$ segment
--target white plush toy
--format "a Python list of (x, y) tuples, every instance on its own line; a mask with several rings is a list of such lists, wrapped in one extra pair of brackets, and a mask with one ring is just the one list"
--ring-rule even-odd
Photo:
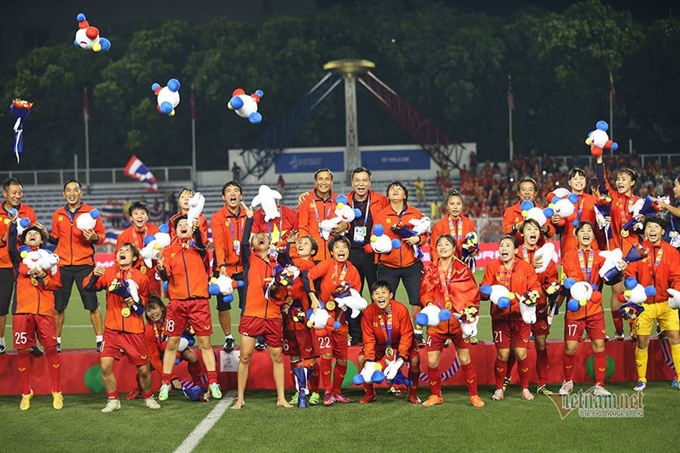
[(607, 122), (601, 120), (596, 123), (596, 129), (588, 133), (588, 137), (585, 141), (586, 144), (591, 147), (591, 153), (594, 157), (598, 157), (602, 156), (604, 149), (610, 149), (615, 152), (618, 148), (618, 144), (609, 139), (607, 132), (609, 126)]
[(408, 222), (413, 226), (412, 230), (415, 235), (419, 235), (430, 232), (431, 226), (431, 219), (425, 216), (420, 219), (412, 219)]
[(599, 274), (606, 283), (620, 274), (621, 269), (619, 264), (623, 261), (623, 256), (620, 248), (615, 249), (610, 251), (600, 251), (599, 256), (604, 258), (605, 260), (601, 267), (600, 266)]
[(219, 294), (223, 296), (222, 300), (226, 303), (229, 303), (233, 301), (233, 296), (232, 294), (235, 289), (244, 285), (243, 281), (236, 281), (226, 275), (221, 275), (217, 278), (213, 277), (211, 278), (208, 290), (209, 294), (217, 296)]
[[(21, 218), (21, 217), (17, 219), (16, 223), (17, 229), (17, 235), (20, 236), (22, 235), (24, 230), (32, 224), (29, 218), (25, 217)], [(10, 208), (8, 211), (9, 217), (13, 218), (18, 215), (18, 211), (14, 208)]]
[(258, 190), (258, 194), (253, 199), (251, 203), (252, 207), (261, 206), (265, 216), (264, 219), (266, 223), (273, 219), (281, 216), (276, 201), (282, 199), (282, 195), (277, 191), (272, 189), (265, 185), (261, 185)]
[(601, 292), (595, 290), (590, 283), (583, 281), (576, 281), (572, 278), (567, 278), (564, 282), (564, 288), (569, 290), (571, 298), (567, 303), (567, 309), (572, 312), (576, 312), (582, 307), (586, 306), (588, 301), (595, 303), (602, 303), (602, 296)]
[(243, 89), (240, 88), (233, 91), (231, 99), (227, 104), (227, 106), (230, 110), (234, 110), (237, 115), (243, 118), (247, 118), (251, 124), (259, 124), (262, 120), (262, 115), (258, 111), (258, 104), (261, 98), (264, 94), (262, 90), (256, 90), (252, 95), (246, 95)]
[(422, 326), (427, 326), (431, 327), (436, 326), (441, 322), (448, 321), (451, 317), (451, 311), (447, 309), (441, 310), (437, 305), (433, 304), (429, 304), (418, 313), (415, 320), (417, 325)]
[(78, 30), (75, 35), (74, 46), (87, 50), (93, 50), (94, 52), (107, 51), (110, 49), (111, 45), (110, 41), (104, 37), (100, 36), (98, 28), (90, 25), (83, 13), (79, 13), (77, 16), (78, 26)]
[(370, 246), (373, 252), (382, 254), (386, 253), (390, 253), (392, 249), (399, 248), (401, 247), (401, 241), (397, 239), (391, 239), (385, 232), (384, 227), (380, 224), (375, 224), (373, 231), (374, 234), (370, 237)]
[(670, 296), (668, 303), (669, 303), (669, 307), (673, 309), (680, 309), (680, 291), (676, 290), (672, 288), (668, 288), (667, 291)]
[(479, 321), (479, 311), (477, 307), (473, 306), (468, 306), (460, 313), (454, 313), (454, 315), (459, 322), (461, 327), (462, 334), (464, 339), (473, 337), (477, 336), (478, 330), (477, 326)]
[(642, 304), (646, 302), (649, 297), (654, 297), (656, 294), (656, 288), (652, 286), (643, 287), (634, 277), (628, 277), (624, 282), (625, 291), (618, 296), (619, 301), (625, 304), (619, 309), (623, 317), (628, 320), (636, 319), (644, 310)]
[(486, 297), (500, 309), (505, 309), (509, 308), (511, 304), (511, 300), (515, 298), (515, 294), (510, 292), (505, 286), (501, 285), (482, 285), (480, 288), (480, 293)]
[(356, 385), (371, 384), (375, 383), (377, 384), (382, 383), (385, 379), (385, 375), (382, 371), (382, 365), (376, 362), (367, 360), (361, 372), (352, 378), (352, 382)]
[(397, 359), (392, 361), (386, 360), (387, 364), (384, 370), (384, 377), (387, 382), (390, 383), (394, 380), (404, 363), (404, 359), (400, 357)]
[(536, 269), (536, 273), (539, 274), (544, 273), (552, 260), (556, 265), (558, 262), (558, 256), (553, 242), (547, 242), (536, 251), (534, 257), (536, 258), (534, 259), (541, 258), (542, 262), (542, 266)]
[(350, 295), (345, 297), (337, 297), (335, 300), (339, 307), (344, 311), (350, 308), (351, 312), (351, 318), (354, 319), (358, 317), (364, 309), (368, 306), (368, 302), (363, 298), (359, 292), (352, 288), (350, 288)]
[(58, 269), (57, 266), (60, 258), (55, 254), (51, 253), (45, 249), (29, 250), (28, 247), (22, 247), (22, 251), (20, 253), (23, 263), (31, 270), (39, 267), (40, 268), (46, 271), (50, 271), (52, 275), (56, 274)]
[(205, 202), (205, 198), (200, 192), (196, 192), (188, 202), (189, 208), (187, 214), (187, 222), (190, 227), (193, 226), (194, 220), (198, 219), (202, 212), (204, 207)]
[(358, 209), (354, 209), (348, 205), (348, 201), (346, 196), (341, 194), (337, 197), (336, 202), (335, 217), (330, 219), (323, 220), (320, 224), (321, 234), (324, 240), (328, 240), (331, 234), (331, 232), (339, 223), (344, 222), (349, 223), (353, 221), (357, 215), (361, 215)]
[(340, 323), (338, 321), (334, 321), (328, 312), (328, 311), (322, 308), (316, 308), (318, 309), (308, 311), (308, 319), (307, 326), (314, 329), (318, 331), (323, 331), (327, 332), (329, 331), (338, 329), (340, 327)]
[(96, 219), (100, 217), (100, 212), (98, 209), (94, 209), (89, 212), (84, 212), (79, 215), (76, 219), (76, 226), (82, 231), (89, 230), (93, 230), (96, 223)]
[(527, 324), (532, 324), (536, 323), (537, 319), (536, 312), (536, 307), (540, 294), (538, 291), (531, 291), (521, 297), (520, 298), (520, 311), (523, 321)]
[(545, 225), (547, 221), (547, 218), (545, 214), (544, 210), (538, 207), (531, 207), (527, 212), (526, 219), (532, 219), (536, 220), (541, 227)]
[(177, 79), (173, 78), (168, 81), (167, 86), (162, 87), (157, 83), (153, 83), (151, 89), (157, 97), (157, 109), (159, 112), (169, 116), (175, 116), (175, 107), (180, 103), (180, 94), (179, 96), (180, 83)]
[(161, 251), (165, 248), (170, 245), (171, 239), (169, 233), (169, 228), (167, 224), (163, 224), (159, 226), (159, 232), (151, 236), (147, 236), (144, 240), (145, 246), (140, 250), (140, 254), (144, 260), (147, 267), (152, 267), (152, 261), (156, 259)]

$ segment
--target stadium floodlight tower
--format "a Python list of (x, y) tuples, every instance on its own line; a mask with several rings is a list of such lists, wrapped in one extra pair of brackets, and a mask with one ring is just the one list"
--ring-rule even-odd
[(365, 73), (370, 69), (375, 68), (375, 64), (369, 60), (346, 59), (341, 59), (328, 62), (322, 68), (327, 71), (332, 71), (341, 75), (344, 79), (345, 97), (346, 121), (346, 139), (345, 168), (348, 182), (350, 182), (351, 175), (351, 171), (360, 165), (360, 157), (358, 141), (357, 113), (356, 92), (356, 77)]

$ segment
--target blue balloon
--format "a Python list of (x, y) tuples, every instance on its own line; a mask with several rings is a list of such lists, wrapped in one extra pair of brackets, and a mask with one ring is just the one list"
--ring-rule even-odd
[(596, 127), (596, 128), (600, 130), (607, 131), (609, 127), (607, 122), (602, 120), (601, 120), (597, 122)]
[(344, 194), (339, 194), (336, 199), (336, 203), (341, 203), (346, 204), (348, 203), (348, 199), (347, 198)]
[(342, 324), (338, 321), (335, 321), (333, 324), (334, 329), (336, 330), (340, 329), (341, 325)]
[(568, 199), (572, 204), (576, 204), (578, 201), (578, 195), (574, 193), (570, 193), (572, 194), (569, 194)]
[(240, 288), (244, 286), (244, 282), (242, 280), (238, 280), (237, 283), (237, 287)]
[(439, 318), (440, 322), (445, 322), (450, 320), (452, 315), (450, 310), (446, 309), (442, 309), (439, 314)]
[(374, 227), (373, 231), (376, 236), (382, 236), (384, 233), (384, 229), (383, 225), (379, 224), (376, 224)]
[(232, 107), (233, 109), (237, 110), (243, 107), (244, 102), (243, 101), (240, 97), (236, 96), (235, 96), (233, 97), (232, 97), (229, 103)]
[(228, 304), (232, 302), (234, 299), (233, 295), (229, 294), (222, 297), (223, 301), (223, 302)]
[(359, 386), (363, 385), (364, 383), (364, 379), (362, 375), (360, 374), (356, 374), (352, 379), (353, 384)]
[(80, 22), (85, 20), (85, 15), (83, 13), (79, 13), (77, 16), (77, 21)]
[(151, 87), (151, 90), (154, 92), (161, 87), (160, 86), (158, 83), (153, 83)]
[(546, 218), (550, 218), (554, 216), (554, 210), (551, 208), (545, 208), (543, 212), (546, 217)]
[(169, 234), (170, 230), (169, 226), (166, 224), (161, 224), (159, 227), (159, 232), (167, 234)]
[(649, 286), (645, 288), (645, 293), (647, 297), (654, 297), (656, 294), (656, 288), (653, 286)]
[(111, 47), (111, 42), (106, 38), (100, 37), (100, 41), (99, 42), (101, 46), (101, 51), (108, 51)]
[(631, 290), (636, 287), (638, 283), (636, 279), (633, 277), (629, 277), (625, 279), (624, 285), (626, 289)]
[(392, 248), (394, 249), (398, 249), (400, 248), (402, 244), (401, 241), (397, 240), (398, 239), (393, 239), (392, 242)]
[(209, 284), (208, 291), (210, 295), (216, 296), (220, 294), (219, 286), (218, 285), (213, 283), (214, 284)]
[(171, 113), (173, 109), (173, 107), (171, 103), (166, 101), (167, 102), (162, 102), (160, 106), (160, 112), (167, 115)]
[(578, 311), (580, 308), (580, 302), (575, 299), (570, 299), (567, 304), (567, 308), (569, 311), (574, 312)]
[(261, 90), (256, 90), (255, 93), (257, 96), (262, 97), (264, 94), (265, 93)]
[(19, 221), (19, 225), (24, 228), (27, 228), (29, 225), (30, 227), (30, 219), (26, 218), (23, 218)]
[(252, 124), (257, 124), (261, 123), (263, 117), (262, 116), (259, 112), (254, 112), (249, 115), (249, 122)]
[(497, 304), (500, 309), (504, 310), (510, 307), (511, 303), (511, 302), (509, 298), (504, 296), (505, 297), (500, 297), (498, 300), (498, 304)]
[(614, 142), (613, 142), (611, 146), (611, 150), (613, 151), (617, 151), (618, 149), (618, 143)]
[(571, 278), (566, 278), (563, 285), (565, 289), (569, 290), (573, 285), (575, 283), (575, 279)]
[(100, 211), (97, 209), (92, 209), (94, 210), (90, 211), (90, 216), (94, 219), (96, 219), (100, 217)]
[(480, 293), (488, 297), (491, 294), (492, 290), (491, 285), (485, 284), (480, 287)]
[(528, 200), (524, 200), (521, 204), (520, 206), (522, 211), (527, 210), (528, 210), (534, 207), (534, 203)]

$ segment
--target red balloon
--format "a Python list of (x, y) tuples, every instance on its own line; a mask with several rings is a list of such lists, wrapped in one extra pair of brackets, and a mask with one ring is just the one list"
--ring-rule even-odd
[(591, 297), (591, 302), (592, 302), (596, 304), (600, 304), (602, 301), (602, 293), (598, 291), (594, 291)]

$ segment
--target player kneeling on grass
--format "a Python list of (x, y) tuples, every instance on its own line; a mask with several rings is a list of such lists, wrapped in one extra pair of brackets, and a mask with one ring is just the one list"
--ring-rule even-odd
[(508, 295), (496, 299), (493, 292), (489, 295), (482, 291), (482, 295), (491, 299), (491, 311), (493, 338), (497, 349), (497, 357), (494, 368), (496, 383), (496, 390), (491, 398), (497, 402), (504, 398), (504, 383), (511, 346), (517, 360), (520, 379), (522, 399), (530, 401), (535, 398), (529, 390), (529, 372), (531, 367), (527, 357), (527, 348), (531, 331), (530, 324), (525, 323), (521, 314), (520, 304), (524, 303), (519, 299), (541, 291), (541, 287), (533, 266), (516, 256), (518, 244), (516, 239), (511, 236), (505, 236), (500, 240), (499, 247), (500, 259), (493, 261), (486, 267), (482, 282), (482, 290), (486, 287), (494, 286)]
[(648, 350), (650, 335), (654, 320), (656, 320), (662, 332), (666, 337), (670, 345), (671, 354), (676, 367), (676, 372), (680, 371), (680, 325), (677, 309), (672, 309), (669, 305), (670, 292), (680, 290), (680, 253), (667, 242), (662, 240), (665, 231), (663, 219), (652, 217), (646, 220), (644, 231), (645, 239), (642, 245), (647, 251), (648, 257), (643, 260), (631, 263), (626, 270), (626, 277), (635, 277), (642, 286), (654, 286), (656, 295), (647, 297), (646, 301), (640, 305), (644, 308), (635, 320), (634, 328), (637, 334), (637, 344), (635, 352), (635, 357), (638, 374), (638, 382), (633, 390), (641, 391), (646, 388), (646, 375), (648, 356)]
[[(243, 247), (242, 256), (244, 269), (245, 307), (239, 323), (239, 332), (241, 336), (240, 356), (238, 370), (238, 388), (237, 399), (231, 409), (237, 410), (243, 408), (250, 361), (254, 352), (258, 334), (262, 335), (267, 343), (273, 366), (273, 373), (277, 394), (277, 406), (288, 408), (292, 407), (285, 398), (285, 380), (282, 349), (283, 341), (281, 306), (287, 291), (276, 284), (267, 287), (274, 277), (274, 269), (277, 263), (270, 260), (269, 254), (270, 238), (266, 233), (257, 233), (250, 238), (250, 247)], [(242, 203), (247, 216), (243, 238), (248, 238), (252, 229), (253, 209)]]
[(144, 339), (144, 324), (143, 320), (144, 304), (149, 296), (148, 277), (133, 267), (140, 256), (138, 249), (132, 243), (124, 243), (118, 249), (115, 256), (116, 264), (108, 268), (97, 266), (83, 281), (84, 291), (106, 290), (106, 310), (103, 348), (100, 357), (102, 376), (108, 399), (106, 406), (100, 412), (110, 413), (121, 409), (116, 378), (113, 372), (113, 363), (124, 354), (137, 367), (142, 393), (146, 406), (151, 409), (159, 409), (160, 405), (156, 401), (151, 390), (151, 380), (147, 349)]
[[(364, 310), (361, 322), (362, 330), (363, 346), (357, 358), (360, 369), (364, 369), (366, 363), (379, 362), (385, 358), (391, 363), (398, 360), (402, 365), (409, 362), (408, 380), (404, 377), (400, 370), (396, 372), (397, 376), (386, 376), (393, 381), (391, 391), (408, 386), (408, 402), (415, 404), (420, 404), (420, 400), (417, 396), (417, 390), (420, 371), (419, 362), (418, 345), (414, 337), (414, 330), (410, 318), (409, 310), (401, 303), (394, 300), (394, 295), (391, 286), (387, 281), (380, 280), (371, 285), (371, 295), (373, 302)], [(377, 399), (373, 383), (364, 383), (365, 395), (360, 401), (361, 404), (371, 403)], [(399, 391), (399, 396), (403, 396), (403, 392)]]
[[(35, 346), (37, 337), (45, 349), (52, 386), (53, 408), (58, 410), (63, 408), (63, 398), (60, 385), (60, 362), (56, 347), (56, 325), (54, 315), (54, 296), (53, 291), (61, 287), (61, 280), (57, 266), (56, 273), (38, 266), (30, 268), (22, 258), (17, 247), (17, 229), (15, 216), (9, 228), (8, 248), (14, 268), (18, 270), (16, 281), (12, 319), (14, 346), (17, 351), (17, 363), (22, 391), (20, 410), (26, 410), (30, 408), (33, 392), (30, 385), (31, 359), (30, 354), (31, 348)], [(32, 225), (23, 231), (21, 238), (29, 253), (36, 253), (46, 241), (46, 235), (40, 226)]]
[[(438, 236), (436, 244), (438, 258), (427, 268), (421, 284), (421, 304), (425, 310), (428, 306), (435, 305), (443, 312), (450, 312), (449, 316), (439, 316), (438, 324), (432, 325), (435, 321), (429, 323), (427, 343), (428, 373), (431, 396), (422, 404), (427, 407), (442, 404), (440, 361), (442, 351), (447, 340), (452, 340), (457, 352), (467, 384), (471, 403), (476, 408), (484, 407), (484, 403), (478, 395), (478, 387), (475, 368), (471, 362), (469, 350), (470, 338), (474, 333), (468, 332), (469, 336), (463, 332), (459, 317), (472, 307), (476, 315), (470, 317), (478, 317), (478, 309), (480, 302), (480, 293), (473, 274), (469, 267), (462, 261), (455, 257), (456, 245), (454, 237), (448, 234)], [(420, 319), (424, 313), (421, 310)]]
[(175, 217), (174, 226), (176, 240), (163, 250), (157, 262), (157, 269), (162, 279), (168, 282), (169, 303), (167, 309), (165, 328), (165, 333), (168, 337), (166, 349), (163, 359), (163, 367), (162, 384), (159, 393), (159, 400), (163, 401), (167, 399), (171, 388), (172, 372), (175, 362), (175, 357), (183, 334), (188, 324), (194, 328), (204, 364), (206, 368), (211, 396), (216, 399), (222, 398), (222, 393), (217, 380), (216, 361), (209, 337), (213, 331), (208, 292), (208, 275), (204, 262), (206, 252), (200, 227), (199, 220), (195, 218), (193, 226), (188, 224), (187, 216), (183, 214)]

